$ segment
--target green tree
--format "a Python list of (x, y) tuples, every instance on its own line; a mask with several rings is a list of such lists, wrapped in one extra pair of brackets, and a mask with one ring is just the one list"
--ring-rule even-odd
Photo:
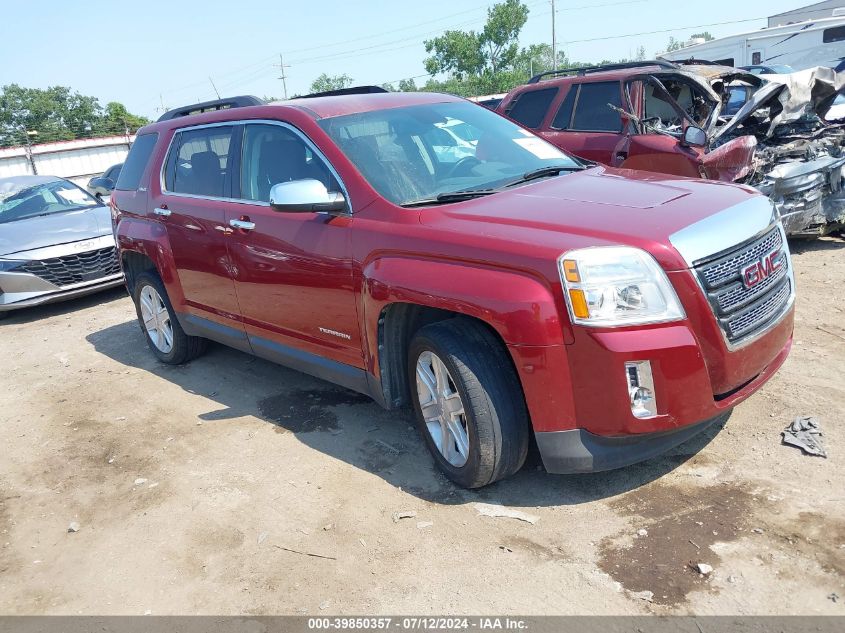
[(690, 39), (700, 39), (698, 38), (704, 39), (705, 42), (715, 39), (710, 32), (706, 31), (694, 34), (690, 36)]
[(123, 134), (127, 130), (134, 131), (149, 122), (146, 118), (129, 113), (124, 105), (118, 102), (108, 102), (104, 110), (103, 116), (97, 124), (97, 130), (105, 134)]
[(34, 142), (44, 142), (73, 139), (113, 133), (123, 133), (127, 126), (133, 132), (148, 122), (145, 118), (130, 114), (122, 104), (111, 101), (104, 110), (95, 97), (82, 95), (67, 87), (55, 86), (45, 89), (27, 88), (14, 83), (0, 88), (0, 146), (20, 145), (26, 141), (26, 132), (38, 132), (32, 136)]
[(412, 77), (411, 79), (403, 79), (399, 81), (398, 86), (399, 91), (406, 92), (414, 92), (418, 91), (418, 89), (415, 81)]
[(310, 92), (315, 93), (341, 89), (346, 88), (351, 86), (353, 82), (353, 78), (346, 74), (330, 76), (324, 72), (311, 83)]
[(670, 37), (665, 52), (671, 52), (685, 48), (688, 40), (702, 39), (706, 42), (715, 39), (708, 31), (704, 31), (704, 32), (693, 34), (687, 41), (677, 40), (673, 37)]
[[(425, 69), (432, 77), (426, 85), (426, 90), (430, 86), (457, 86), (460, 94), (493, 92), (510, 81), (509, 74), (519, 53), (518, 36), (527, 19), (528, 7), (517, 0), (506, 0), (488, 9), (487, 21), (481, 32), (452, 30), (446, 32), (441, 36), (424, 42), (426, 52), (431, 55), (424, 60)], [(446, 72), (450, 77), (444, 81), (436, 81), (433, 76)]]

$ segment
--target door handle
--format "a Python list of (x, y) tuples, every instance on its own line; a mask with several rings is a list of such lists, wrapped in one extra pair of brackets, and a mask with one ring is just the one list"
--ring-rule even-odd
[(172, 213), (169, 209), (160, 207), (156, 207), (153, 212), (156, 215), (164, 217), (169, 217)]
[(255, 229), (255, 223), (248, 220), (234, 219), (229, 220), (229, 225), (234, 228), (249, 231)]

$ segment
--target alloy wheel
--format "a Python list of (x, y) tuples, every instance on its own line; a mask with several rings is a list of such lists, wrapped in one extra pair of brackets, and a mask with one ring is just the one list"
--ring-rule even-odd
[(456, 385), (443, 361), (431, 351), (424, 351), (417, 360), (416, 369), (417, 394), (422, 414), (427, 430), (442, 456), (448, 463), (457, 468), (464, 466), (468, 460), (470, 448), (465, 409)]
[(173, 327), (169, 313), (163, 299), (154, 287), (147, 285), (142, 288), (139, 296), (142, 321), (148, 335), (156, 348), (164, 354), (168, 354), (173, 348)]

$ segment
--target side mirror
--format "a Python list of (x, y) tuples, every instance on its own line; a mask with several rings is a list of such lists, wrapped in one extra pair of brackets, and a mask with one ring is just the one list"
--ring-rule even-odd
[(112, 179), (104, 177), (95, 177), (90, 180), (88, 184), (88, 188), (91, 193), (96, 196), (109, 196), (114, 189), (115, 184)]
[(683, 139), (683, 145), (702, 147), (706, 145), (707, 141), (706, 133), (700, 128), (693, 126), (688, 126), (684, 132)]
[(341, 213), (347, 209), (347, 201), (341, 192), (329, 192), (323, 183), (315, 179), (301, 179), (273, 185), (270, 192), (270, 207), (279, 212), (308, 213), (312, 212)]

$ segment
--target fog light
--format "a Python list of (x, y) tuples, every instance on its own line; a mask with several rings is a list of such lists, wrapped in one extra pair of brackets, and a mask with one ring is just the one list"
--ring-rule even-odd
[(625, 363), (626, 376), (632, 413), (636, 418), (645, 418), (657, 416), (657, 410), (651, 366), (649, 361), (633, 361)]

